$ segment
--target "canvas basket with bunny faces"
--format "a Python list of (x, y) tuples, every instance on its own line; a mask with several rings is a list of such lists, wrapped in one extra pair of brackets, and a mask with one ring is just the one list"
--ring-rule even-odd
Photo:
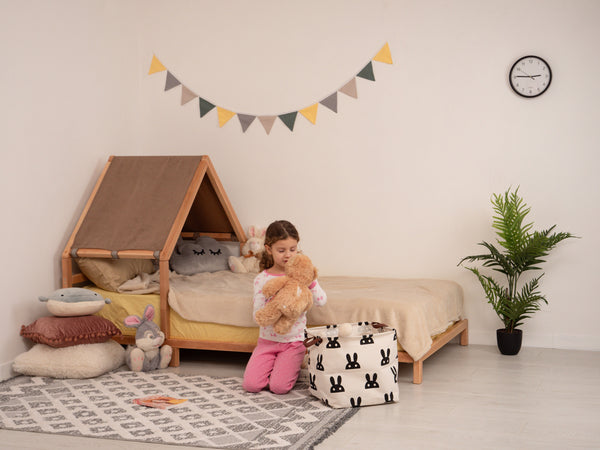
[(305, 344), (308, 350), (309, 391), (316, 397), (333, 408), (355, 407), (393, 402), (398, 400), (398, 359), (396, 330), (380, 323), (359, 322), (350, 324), (332, 325), (310, 328), (306, 332)]

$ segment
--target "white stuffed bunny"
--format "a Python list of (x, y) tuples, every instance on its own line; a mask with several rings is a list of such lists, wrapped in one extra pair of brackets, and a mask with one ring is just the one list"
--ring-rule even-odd
[(249, 237), (243, 245), (241, 249), (242, 256), (238, 257), (230, 256), (228, 261), (231, 271), (235, 273), (246, 273), (250, 272), (255, 273), (259, 273), (259, 265), (260, 259), (264, 250), (265, 229), (250, 225), (248, 233)]

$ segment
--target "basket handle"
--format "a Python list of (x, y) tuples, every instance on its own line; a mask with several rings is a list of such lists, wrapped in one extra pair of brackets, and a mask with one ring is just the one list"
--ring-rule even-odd
[(311, 347), (313, 345), (317, 344), (317, 345), (321, 343), (323, 340), (321, 337), (317, 336), (311, 336), (306, 338), (305, 338), (303, 342), (304, 346), (307, 348)]

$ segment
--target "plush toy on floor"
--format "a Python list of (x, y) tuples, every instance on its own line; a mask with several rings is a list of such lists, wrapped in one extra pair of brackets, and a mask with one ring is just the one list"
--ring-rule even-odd
[(259, 266), (260, 259), (264, 250), (265, 228), (258, 228), (254, 226), (249, 226), (249, 238), (243, 245), (241, 250), (242, 256), (230, 256), (228, 261), (231, 271), (235, 273), (257, 273), (260, 271)]
[(309, 287), (317, 277), (317, 270), (307, 256), (302, 254), (296, 254), (285, 264), (285, 275), (273, 278), (264, 285), (263, 290), (264, 297), (272, 299), (266, 305), (255, 313), (255, 321), (262, 326), (274, 325), (274, 331), (279, 334), (287, 334), (300, 315), (311, 308), (313, 304), (312, 294)]
[(160, 329), (153, 321), (155, 311), (153, 306), (149, 304), (145, 308), (143, 316), (130, 315), (124, 320), (124, 324), (128, 327), (137, 328), (136, 335), (136, 346), (128, 346), (126, 353), (126, 362), (131, 371), (149, 371), (157, 369), (163, 369), (167, 367), (172, 357), (172, 349), (168, 344), (161, 347), (165, 338), (164, 334)]

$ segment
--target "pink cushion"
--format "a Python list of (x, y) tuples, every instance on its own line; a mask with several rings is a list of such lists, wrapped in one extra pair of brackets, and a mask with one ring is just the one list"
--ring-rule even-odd
[(114, 336), (120, 336), (121, 332), (112, 322), (104, 318), (96, 316), (88, 315), (89, 316), (69, 317), (59, 317), (53, 316), (40, 318), (29, 325), (21, 327), (20, 335), (30, 339), (35, 342), (45, 344), (55, 348), (65, 347), (82, 344), (97, 343), (101, 343), (110, 339)]

